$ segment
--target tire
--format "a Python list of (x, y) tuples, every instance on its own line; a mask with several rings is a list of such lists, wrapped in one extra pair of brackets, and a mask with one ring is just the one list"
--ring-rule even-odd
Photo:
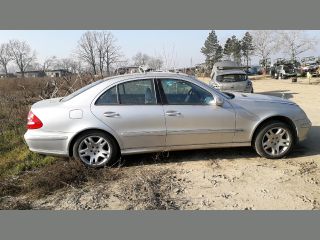
[[(280, 121), (269, 121), (259, 128), (257, 133), (253, 142), (254, 143), (254, 147), (258, 155), (270, 159), (279, 159), (284, 157), (290, 153), (294, 146), (295, 142), (295, 137), (294, 130), (287, 124)], [(278, 130), (282, 128), (282, 131)]]
[(76, 160), (80, 161), (84, 164), (89, 167), (102, 167), (107, 165), (111, 165), (119, 159), (119, 149), (117, 144), (115, 140), (109, 135), (101, 131), (91, 131), (83, 134), (78, 137), (75, 142), (73, 146), (73, 155)]
[(253, 87), (251, 90), (251, 93), (254, 93)]

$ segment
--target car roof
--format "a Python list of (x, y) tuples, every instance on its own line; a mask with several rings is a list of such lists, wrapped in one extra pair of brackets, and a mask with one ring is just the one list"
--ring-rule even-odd
[(105, 81), (106, 81), (111, 84), (114, 83), (125, 80), (133, 79), (152, 78), (167, 78), (165, 77), (172, 78), (190, 77), (192, 76), (183, 73), (179, 73), (163, 72), (148, 72), (144, 73), (140, 73), (126, 74), (114, 76), (103, 79)]

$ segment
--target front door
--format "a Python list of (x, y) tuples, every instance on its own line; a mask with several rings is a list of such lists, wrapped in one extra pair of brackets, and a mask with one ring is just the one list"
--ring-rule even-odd
[(160, 90), (164, 99), (164, 111), (165, 115), (167, 132), (166, 145), (168, 147), (178, 146), (197, 145), (224, 143), (229, 143), (233, 141), (235, 130), (235, 113), (231, 105), (226, 100), (222, 106), (218, 106), (211, 104), (214, 97), (211, 93), (199, 86), (188, 81), (177, 79), (159, 79), (160, 83)]

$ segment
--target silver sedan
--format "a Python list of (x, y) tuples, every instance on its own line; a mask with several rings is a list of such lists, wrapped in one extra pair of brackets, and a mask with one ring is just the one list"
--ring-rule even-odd
[(163, 73), (159, 72), (116, 76), (95, 82), (73, 93), (67, 97), (43, 100), (34, 104), (31, 109), (28, 118), (28, 129), (24, 136), (31, 151), (51, 155), (72, 156), (89, 166), (97, 167), (112, 163), (118, 159), (120, 155), (124, 155), (148, 152), (225, 147), (252, 146), (260, 156), (273, 159), (284, 157), (291, 151), (296, 142), (304, 140), (312, 124), (302, 109), (295, 103), (285, 99), (255, 94), (223, 93), (196, 79), (183, 74)]

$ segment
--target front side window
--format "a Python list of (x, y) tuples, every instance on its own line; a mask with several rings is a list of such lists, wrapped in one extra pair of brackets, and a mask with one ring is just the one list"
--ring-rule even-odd
[(149, 79), (147, 80), (139, 80), (127, 82), (118, 85), (118, 91), (120, 104), (133, 105), (149, 105), (156, 104), (155, 90), (153, 80)]
[(227, 83), (232, 82), (237, 82), (246, 81), (247, 79), (247, 75), (245, 74), (228, 74), (224, 75), (220, 75), (216, 77), (216, 80), (219, 82)]
[(194, 84), (190, 83), (186, 81), (174, 79), (162, 79), (161, 81), (161, 85), (168, 105), (206, 105), (210, 103), (213, 99), (213, 95), (200, 87)]

